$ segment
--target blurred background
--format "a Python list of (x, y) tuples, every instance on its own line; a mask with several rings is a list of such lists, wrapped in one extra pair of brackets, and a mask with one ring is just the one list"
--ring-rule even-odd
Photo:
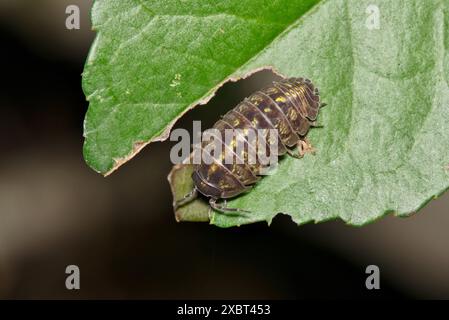
[[(223, 230), (204, 223), (176, 223), (171, 207), (172, 199), (166, 177), (171, 167), (169, 156), (170, 142), (154, 143), (110, 177), (104, 178), (87, 167), (82, 157), (82, 122), (88, 106), (81, 89), (81, 75), (88, 50), (95, 34), (90, 29), (89, 12), (92, 1), (82, 0), (0, 0), (1, 78), (0, 107), (0, 298), (16, 299), (61, 298), (262, 298), (283, 299), (308, 298), (449, 298), (449, 214), (449, 192), (432, 202), (417, 214), (406, 219), (389, 216), (362, 228), (349, 227), (340, 221), (298, 227), (287, 216), (279, 215), (270, 227), (263, 223)], [(198, 108), (181, 119), (177, 126), (190, 129), (192, 120), (201, 119), (211, 126), (216, 118), (254, 90), (270, 82), (275, 75), (267, 71), (258, 73), (248, 79), (224, 85), (208, 105)], [(79, 265), (81, 273), (81, 289), (69, 291), (65, 287), (65, 267), (71, 264)], [(381, 274), (381, 290), (366, 290), (365, 285), (365, 268), (372, 263), (380, 267)], [(81, 10), (81, 30), (65, 29), (65, 10), (68, 4), (77, 4)]]

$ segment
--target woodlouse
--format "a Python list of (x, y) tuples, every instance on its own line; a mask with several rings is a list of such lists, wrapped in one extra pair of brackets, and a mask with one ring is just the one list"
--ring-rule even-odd
[[(225, 129), (277, 129), (279, 140), (276, 157), (287, 153), (295, 157), (302, 157), (304, 148), (307, 144), (304, 138), (310, 127), (314, 126), (320, 107), (325, 105), (320, 103), (319, 91), (310, 80), (302, 78), (288, 78), (277, 82), (254, 93), (228, 112), (214, 124), (213, 128), (217, 129), (224, 136)], [(232, 148), (224, 143), (222, 138), (221, 142), (224, 148), (231, 149), (235, 156), (244, 160), (239, 163), (225, 164), (221, 161), (215, 161), (210, 164), (202, 163), (195, 166), (192, 176), (194, 184), (194, 189), (182, 199), (175, 204), (176, 208), (185, 204), (197, 197), (198, 192), (210, 198), (209, 203), (212, 208), (223, 213), (230, 212), (248, 212), (240, 209), (226, 207), (226, 199), (234, 197), (248, 190), (259, 178), (259, 171), (261, 167), (260, 162), (249, 164), (246, 153), (239, 154)], [(224, 199), (224, 204), (217, 203), (217, 199)]]

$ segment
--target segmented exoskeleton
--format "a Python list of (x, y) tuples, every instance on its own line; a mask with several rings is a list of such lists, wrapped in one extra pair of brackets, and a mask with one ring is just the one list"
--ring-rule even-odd
[[(218, 120), (213, 127), (222, 133), (220, 140), (224, 147), (236, 157), (243, 160), (239, 163), (225, 163), (219, 159), (209, 164), (202, 163), (195, 166), (192, 178), (195, 186), (192, 192), (176, 203), (176, 208), (191, 201), (196, 197), (198, 192), (210, 198), (209, 204), (212, 208), (221, 212), (245, 212), (244, 210), (229, 208), (224, 205), (217, 203), (217, 199), (225, 199), (234, 197), (248, 190), (252, 185), (258, 181), (262, 166), (258, 160), (254, 163), (248, 163), (247, 150), (239, 154), (235, 149), (235, 139), (225, 144), (223, 137), (226, 129), (267, 129), (273, 129), (277, 130), (278, 141), (277, 145), (276, 156), (280, 156), (286, 153), (296, 157), (302, 157), (303, 149), (306, 144), (304, 138), (310, 127), (314, 125), (320, 108), (324, 104), (320, 104), (319, 91), (310, 80), (301, 78), (289, 78), (277, 82), (253, 94), (244, 100)], [(264, 136), (267, 150), (271, 141), (269, 137)], [(249, 149), (255, 147), (246, 141)], [(203, 144), (202, 149), (207, 145)]]

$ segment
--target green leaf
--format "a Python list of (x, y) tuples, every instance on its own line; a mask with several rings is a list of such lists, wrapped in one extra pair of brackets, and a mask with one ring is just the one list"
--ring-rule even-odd
[(93, 27), (98, 33), (87, 60), (83, 76), (83, 89), (90, 103), (85, 121), (84, 132), (85, 137), (84, 156), (87, 163), (98, 172), (108, 174), (135, 155), (147, 143), (166, 139), (173, 124), (186, 111), (211, 96), (217, 87), (266, 47), (281, 33), (312, 7), (318, 0), (270, 1), (253, 0), (249, 1), (226, 0), (222, 1), (172, 0), (145, 1), (141, 0), (97, 0), (92, 10)]
[[(218, 213), (211, 214), (211, 223), (225, 227), (260, 221), (270, 222), (277, 213), (288, 213), (296, 223), (317, 222), (339, 217), (350, 224), (363, 225), (389, 212), (403, 217), (417, 211), (426, 203), (446, 190), (449, 183), (449, 1), (416, 0), (405, 3), (397, 1), (333, 0), (323, 1), (311, 8), (313, 1), (280, 1), (268, 6), (260, 0), (251, 2), (233, 1), (212, 2), (203, 6), (189, 4), (174, 6), (171, 1), (154, 3), (129, 1), (119, 2), (97, 1), (94, 12), (94, 20), (99, 33), (86, 67), (84, 82), (86, 93), (92, 97), (86, 121), (85, 159), (97, 170), (104, 173), (109, 171), (126, 159), (137, 142), (137, 148), (150, 140), (156, 140), (187, 109), (211, 94), (218, 84), (229, 78), (244, 77), (255, 70), (269, 66), (284, 76), (304, 76), (311, 79), (320, 89), (322, 100), (328, 104), (319, 114), (319, 122), (325, 127), (311, 130), (308, 137), (317, 151), (316, 155), (306, 155), (303, 159), (283, 158), (276, 174), (263, 178), (252, 191), (229, 202), (229, 207), (237, 207), (252, 211), (247, 217), (228, 216)], [(189, 168), (185, 167), (170, 179), (175, 198), (180, 198), (181, 187), (187, 189)], [(191, 210), (201, 199), (183, 208), (187, 220), (195, 220), (194, 211), (204, 220), (207, 208)], [(370, 26), (373, 15), (370, 5), (375, 5), (379, 10), (379, 29)]]
[[(177, 201), (180, 200), (192, 190), (194, 186), (191, 176), (193, 172), (193, 166), (189, 165), (174, 165), (168, 177), (172, 192), (174, 196), (173, 207)], [(210, 209), (208, 203), (200, 199), (198, 199), (186, 205), (178, 208), (175, 212), (175, 217), (177, 221), (206, 222), (210, 220)]]

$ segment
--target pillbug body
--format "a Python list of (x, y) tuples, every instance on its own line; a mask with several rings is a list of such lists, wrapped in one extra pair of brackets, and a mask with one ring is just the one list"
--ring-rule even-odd
[[(223, 162), (225, 151), (218, 157), (212, 157), (211, 163), (203, 163), (195, 165), (192, 177), (195, 186), (192, 192), (176, 203), (177, 207), (189, 202), (196, 197), (198, 192), (210, 198), (209, 202), (212, 208), (221, 212), (244, 212), (244, 210), (229, 208), (224, 205), (218, 204), (216, 200), (232, 198), (250, 189), (252, 185), (258, 181), (261, 170), (263, 166), (257, 158), (255, 162), (248, 161), (248, 150), (256, 149), (245, 135), (234, 135), (230, 141), (224, 142), (225, 131), (229, 129), (239, 129), (245, 133), (249, 129), (262, 131), (262, 142), (267, 151), (274, 138), (268, 136), (269, 129), (276, 130), (277, 147), (274, 151), (276, 156), (280, 156), (286, 153), (296, 157), (302, 157), (301, 147), (304, 143), (304, 138), (310, 127), (314, 126), (321, 104), (318, 90), (310, 80), (301, 78), (288, 78), (273, 84), (255, 93), (245, 99), (216, 122), (213, 127), (218, 133), (216, 137), (225, 150), (240, 160), (229, 163)], [(238, 138), (243, 139), (247, 149), (239, 150), (235, 148)], [(206, 142), (201, 145), (201, 151), (208, 146)], [(295, 147), (299, 148), (294, 152)]]

